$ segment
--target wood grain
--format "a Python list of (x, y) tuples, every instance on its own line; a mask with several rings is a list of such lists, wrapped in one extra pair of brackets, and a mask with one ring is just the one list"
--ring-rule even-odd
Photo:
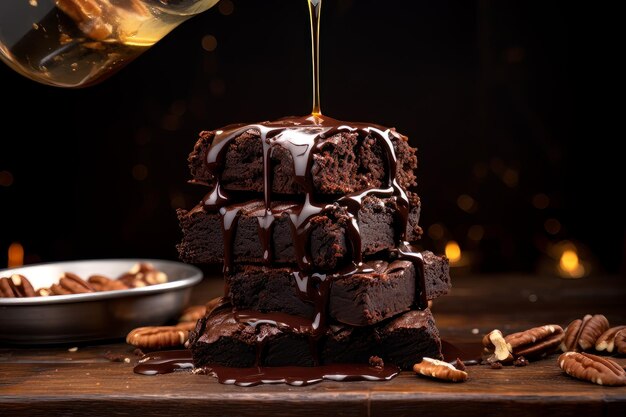
[[(468, 367), (469, 381), (457, 384), (434, 381), (407, 372), (386, 383), (362, 382), (341, 383), (329, 381), (306, 387), (272, 385), (244, 388), (219, 384), (212, 377), (182, 373), (149, 377), (132, 373), (133, 362), (137, 360), (132, 348), (122, 343), (112, 343), (107, 345), (79, 346), (75, 353), (64, 347), (32, 348), (0, 348), (0, 416), (47, 415), (138, 415), (143, 416), (201, 415), (205, 416), (320, 415), (355, 416), (499, 415), (514, 416), (541, 414), (546, 416), (581, 415), (585, 416), (626, 416), (626, 387), (608, 388), (576, 380), (564, 374), (555, 363), (557, 355), (521, 368), (512, 367), (496, 370), (483, 366)], [(456, 280), (454, 294), (436, 301), (434, 312), (443, 337), (454, 342), (476, 342), (487, 331), (496, 326), (507, 332), (550, 322), (565, 325), (572, 319), (588, 313), (604, 313), (614, 325), (626, 323), (626, 312), (622, 305), (626, 292), (618, 277), (571, 281), (526, 276), (510, 277), (463, 277)], [(193, 296), (198, 300), (207, 299), (220, 290), (222, 284), (216, 280), (206, 280)], [(132, 363), (112, 362), (105, 358), (107, 352), (128, 357)], [(529, 302), (529, 294), (537, 294), (537, 301)], [(626, 367), (626, 358), (617, 358), (620, 364)], [(479, 334), (473, 334), (471, 329), (479, 329)], [(610, 284), (612, 291), (605, 290)]]

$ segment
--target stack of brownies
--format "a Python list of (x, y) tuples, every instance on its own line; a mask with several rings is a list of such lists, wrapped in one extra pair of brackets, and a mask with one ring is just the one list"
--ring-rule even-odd
[(409, 243), (418, 239), (423, 231), (419, 228), (420, 200), (413, 190), (416, 184), (414, 172), (417, 166), (416, 150), (408, 145), (407, 138), (394, 130), (371, 124), (342, 122), (323, 116), (310, 116), (249, 125), (232, 125), (219, 130), (202, 132), (189, 159), (193, 182), (208, 186), (208, 195), (192, 210), (177, 210), (184, 237), (178, 247), (181, 260), (192, 263), (224, 263), (225, 295), (218, 307), (208, 311), (189, 338), (195, 366), (217, 365), (233, 367), (272, 366), (310, 366), (339, 363), (367, 363), (373, 355), (407, 370), (423, 357), (441, 358), (441, 345), (437, 329), (428, 306), (431, 300), (447, 293), (450, 287), (448, 260), (428, 252), (414, 253)]

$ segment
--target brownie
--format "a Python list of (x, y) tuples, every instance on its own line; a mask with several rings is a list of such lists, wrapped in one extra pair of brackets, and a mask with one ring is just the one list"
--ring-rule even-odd
[[(370, 273), (359, 273), (336, 278), (332, 282), (329, 298), (329, 313), (332, 318), (342, 323), (357, 326), (371, 325), (408, 310), (415, 304), (416, 284), (421, 285), (415, 266), (411, 262), (404, 260), (388, 262), (377, 260), (366, 262), (365, 266), (374, 270)], [(236, 266), (233, 274), (226, 277), (228, 295), (236, 309), (257, 310), (263, 312), (280, 312), (312, 319), (315, 314), (314, 306), (303, 299), (291, 268), (268, 267), (249, 265)], [(426, 293), (426, 299), (431, 300), (446, 294), (450, 288), (449, 266), (447, 258), (437, 256), (430, 252), (423, 252)]]
[[(206, 211), (200, 203), (189, 212), (180, 208), (177, 212), (183, 235), (181, 243), (177, 246), (181, 260), (192, 263), (218, 263), (224, 260), (223, 214)], [(330, 270), (346, 263), (344, 259), (350, 255), (350, 242), (346, 233), (346, 228), (350, 221), (349, 213), (346, 208), (334, 202), (328, 209), (311, 219), (311, 230), (308, 249), (314, 267), (324, 270)], [(369, 255), (394, 248), (398, 238), (395, 231), (397, 226), (398, 206), (393, 198), (380, 198), (371, 194), (363, 199), (358, 215), (358, 225), (361, 238), (361, 251), (363, 255)], [(259, 234), (259, 220), (266, 214), (264, 201), (254, 200), (243, 204), (232, 206), (239, 210), (232, 249), (235, 263), (262, 263), (264, 251)], [(274, 221), (271, 239), (273, 262), (292, 264), (296, 263), (293, 233), (289, 214), (298, 212), (301, 205), (289, 202), (277, 202), (272, 205)], [(422, 233), (418, 225), (420, 210), (419, 198), (414, 194), (410, 194), (411, 207), (406, 233), (407, 239), (414, 240)]]
[[(314, 348), (309, 333), (300, 327), (280, 326), (265, 322), (255, 325), (239, 322), (230, 309), (225, 308), (215, 311), (199, 320), (194, 331), (190, 332), (190, 345), (195, 367), (217, 365), (234, 367), (271, 366), (314, 366), (316, 357), (320, 363), (368, 363), (370, 356), (377, 356), (383, 359), (385, 363), (393, 363), (404, 369), (409, 369), (424, 357), (441, 358), (441, 344), (434, 320), (429, 310), (417, 311), (410, 311), (374, 326), (362, 327), (354, 327), (343, 325), (331, 325)], [(257, 355), (258, 350), (263, 350), (263, 355)]]
[[(314, 191), (320, 194), (338, 195), (361, 191), (371, 187), (385, 186), (388, 171), (386, 157), (382, 146), (372, 135), (359, 131), (352, 132), (342, 131), (323, 139), (316, 145), (312, 155), (311, 176)], [(220, 172), (222, 185), (226, 190), (264, 192), (263, 160), (263, 151), (259, 131), (251, 126), (229, 142)], [(295, 181), (295, 171), (292, 153), (279, 144), (273, 144), (270, 153), (272, 168), (272, 178), (271, 191), (281, 194), (301, 194), (305, 191), (300, 184)], [(406, 189), (416, 185), (414, 171), (417, 166), (416, 149), (409, 146), (407, 137), (397, 133), (392, 128), (389, 135), (397, 158), (396, 177), (399, 185)], [(215, 172), (211, 171), (207, 161), (208, 151), (216, 135), (216, 131), (202, 131), (188, 159), (193, 182), (210, 185), (215, 183)], [(217, 131), (229, 130), (230, 126)], [(289, 129), (282, 135), (289, 135)]]
[(201, 132), (188, 160), (193, 183), (212, 187), (204, 199), (191, 210), (178, 209), (177, 216), (184, 236), (177, 247), (181, 260), (193, 263), (224, 263), (225, 293), (218, 305), (199, 320), (188, 338), (195, 367), (307, 366), (346, 363), (394, 364), (408, 370), (425, 356), (441, 359), (441, 341), (427, 302), (447, 293), (451, 288), (448, 259), (429, 252), (416, 253), (410, 244), (421, 237), (419, 197), (414, 193), (417, 150), (409, 146), (407, 138), (391, 129), (367, 123), (343, 122), (319, 114), (254, 124), (231, 125), (218, 130)]

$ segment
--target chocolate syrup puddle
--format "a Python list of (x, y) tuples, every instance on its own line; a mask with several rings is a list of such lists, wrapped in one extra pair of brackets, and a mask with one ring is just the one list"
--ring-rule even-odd
[(400, 369), (393, 365), (386, 365), (381, 369), (364, 364), (332, 364), (310, 367), (296, 367), (292, 366), (280, 367), (267, 367), (237, 368), (218, 366), (210, 366), (205, 368), (207, 373), (216, 377), (220, 383), (246, 387), (262, 384), (275, 384), (282, 383), (294, 386), (304, 386), (318, 383), (324, 380), (341, 381), (388, 381), (399, 374)]
[(140, 359), (138, 364), (133, 369), (135, 373), (145, 375), (152, 375), (172, 373), (171, 372), (192, 370), (194, 366), (192, 356), (190, 350), (174, 350), (170, 351), (162, 351), (150, 353), (145, 355)]
[[(293, 366), (279, 367), (262, 367), (238, 368), (219, 366), (209, 366), (204, 368), (204, 372), (213, 376), (221, 383), (242, 386), (252, 386), (262, 384), (273, 384), (282, 383), (295, 386), (303, 386), (318, 383), (324, 380), (341, 381), (387, 381), (398, 375), (401, 369), (394, 365), (385, 365), (382, 369), (363, 364), (331, 364), (312, 367), (297, 367)], [(141, 358), (139, 362), (134, 368), (135, 373), (145, 375), (155, 375), (172, 373), (178, 371), (189, 371), (193, 369), (193, 364), (191, 352), (187, 350), (175, 350), (150, 353)]]

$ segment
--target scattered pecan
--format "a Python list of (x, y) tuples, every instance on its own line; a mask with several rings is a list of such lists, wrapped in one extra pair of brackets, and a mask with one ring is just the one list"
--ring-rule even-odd
[(167, 276), (164, 272), (157, 270), (151, 263), (138, 263), (132, 267), (131, 270), (119, 277), (118, 280), (122, 282), (129, 287), (134, 288), (163, 283), (169, 281)]
[(560, 347), (563, 352), (574, 351), (585, 351), (595, 346), (596, 341), (605, 331), (609, 329), (609, 323), (605, 316), (599, 315), (586, 315), (582, 320), (578, 319), (571, 322), (567, 327), (565, 331), (565, 335)]
[(503, 367), (502, 363), (500, 362), (492, 362), (489, 364), (491, 369), (502, 369)]
[(555, 352), (558, 348), (564, 337), (564, 331), (560, 326), (553, 324), (532, 328), (522, 332), (515, 333), (508, 335), (504, 338), (507, 343), (512, 349), (512, 353), (514, 357), (524, 356), (528, 358), (541, 358)]
[(22, 275), (18, 274), (14, 274), (7, 278), (0, 278), (0, 297), (14, 298), (33, 297), (37, 295), (33, 287), (28, 279)]
[(90, 293), (95, 291), (92, 286), (77, 275), (73, 273), (69, 272), (65, 272), (59, 280), (58, 284), (53, 284), (50, 289), (52, 295), (62, 295), (73, 294)]
[(559, 366), (569, 375), (576, 378), (589, 381), (600, 385), (613, 386), (621, 386), (626, 385), (626, 371), (616, 363), (609, 359), (586, 353), (571, 352), (571, 351), (560, 355), (558, 359)]
[(100, 275), (93, 275), (88, 278), (88, 283), (97, 291), (104, 291), (121, 290), (128, 289), (128, 286), (122, 282), (118, 280), (111, 279), (107, 277)]
[(483, 337), (482, 342), (484, 348), (483, 353), (483, 357), (488, 363), (499, 362), (508, 362), (513, 360), (511, 344), (507, 343), (500, 330), (495, 329)]
[(191, 330), (191, 325), (196, 323), (184, 323), (174, 326), (153, 326), (136, 328), (129, 333), (126, 339), (127, 343), (142, 349), (157, 349), (180, 346), (184, 345), (188, 338), (189, 331)]
[(180, 318), (179, 317), (179, 322), (194, 322), (194, 323), (205, 315), (207, 310), (207, 305), (195, 305), (191, 306), (184, 310)]
[(113, 28), (111, 24), (106, 21), (105, 11), (102, 5), (96, 0), (56, 0), (56, 6), (60, 9), (72, 19), (83, 33), (89, 37), (96, 40), (103, 40), (109, 37), (113, 32)]
[(444, 380), (454, 382), (461, 382), (467, 380), (468, 376), (467, 372), (457, 369), (451, 364), (435, 359), (424, 357), (421, 363), (413, 365), (413, 371), (418, 374), (441, 380)]
[[(626, 325), (610, 328), (600, 335), (595, 344), (595, 351), (606, 351), (612, 353), (615, 347), (616, 335), (626, 329)], [(626, 331), (622, 333), (626, 336)], [(621, 353), (626, 353), (624, 352), (618, 352)]]

